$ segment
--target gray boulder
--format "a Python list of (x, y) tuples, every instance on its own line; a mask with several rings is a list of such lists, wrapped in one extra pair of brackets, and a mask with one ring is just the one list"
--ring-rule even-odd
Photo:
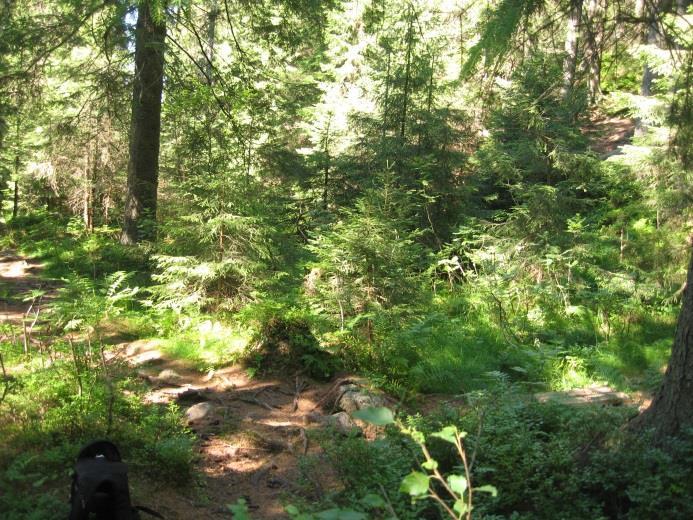
[(204, 422), (209, 422), (213, 416), (214, 408), (212, 404), (208, 402), (201, 402), (191, 406), (185, 411), (185, 415), (188, 425), (198, 424)]
[(338, 408), (350, 414), (361, 409), (373, 407), (381, 407), (386, 405), (385, 399), (381, 396), (373, 393), (355, 384), (344, 385), (340, 389), (340, 397), (336, 403)]

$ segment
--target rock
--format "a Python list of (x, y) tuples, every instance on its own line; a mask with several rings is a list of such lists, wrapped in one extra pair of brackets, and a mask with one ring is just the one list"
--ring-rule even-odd
[(185, 416), (189, 425), (210, 421), (212, 417), (214, 409), (211, 403), (207, 402), (201, 402), (189, 407), (185, 412)]
[(340, 387), (340, 397), (337, 403), (337, 407), (350, 414), (358, 410), (371, 407), (384, 407), (386, 403), (383, 397), (372, 393), (357, 385), (350, 384)]
[(188, 388), (182, 392), (177, 395), (176, 400), (178, 404), (183, 405), (191, 405), (204, 402), (208, 399), (201, 390), (193, 389)]
[(327, 418), (323, 415), (314, 411), (302, 416), (302, 421), (304, 425), (308, 425), (312, 423), (319, 424), (324, 423)]
[(173, 386), (182, 386), (183, 381), (183, 377), (181, 376), (173, 370), (169, 369), (164, 369), (166, 370), (161, 371), (157, 377), (157, 382), (161, 384), (167, 384)]
[(325, 423), (335, 429), (339, 433), (343, 435), (350, 435), (363, 433), (362, 431), (354, 422), (347, 412), (339, 412), (326, 418)]

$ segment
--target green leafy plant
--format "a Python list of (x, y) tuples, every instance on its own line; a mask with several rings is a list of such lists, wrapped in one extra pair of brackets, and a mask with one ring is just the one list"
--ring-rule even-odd
[[(430, 437), (437, 438), (454, 445), (456, 449), (463, 466), (463, 474), (450, 474), (446, 476), (441, 473), (438, 462), (431, 455), (426, 445), (426, 436), (414, 427), (407, 427), (396, 420), (391, 410), (383, 407), (372, 407), (354, 412), (353, 417), (378, 426), (396, 425), (402, 433), (407, 434), (420, 448), (426, 460), (420, 465), (424, 471), (413, 471), (402, 480), (400, 491), (409, 494), (413, 500), (428, 498), (432, 499), (438, 503), (449, 517), (458, 520), (464, 518), (471, 519), (473, 504), (473, 492), (480, 492), (490, 493), (493, 497), (497, 496), (497, 491), (495, 487), (490, 485), (472, 487), (471, 478), (471, 472), (464, 446), (463, 441), (467, 434), (459, 430), (454, 426), (447, 426), (441, 430), (430, 435)], [(444, 490), (442, 494), (439, 485)]]

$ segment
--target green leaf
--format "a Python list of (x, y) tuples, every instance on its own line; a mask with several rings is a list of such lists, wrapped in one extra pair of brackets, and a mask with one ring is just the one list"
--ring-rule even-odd
[(424, 469), (430, 470), (432, 471), (438, 468), (438, 462), (434, 460), (429, 460), (421, 464)]
[(355, 412), (351, 415), (355, 418), (377, 426), (384, 426), (395, 423), (393, 411), (385, 407), (369, 407)]
[(490, 485), (485, 485), (478, 487), (474, 488), (474, 491), (477, 491), (489, 493), (494, 497), (498, 496), (498, 492), (497, 490), (494, 486)]
[(468, 483), (466, 477), (459, 475), (449, 475), (447, 479), (449, 485), (452, 491), (462, 496), (468, 487)]
[(376, 494), (370, 493), (363, 497), (360, 502), (367, 507), (372, 508), (376, 508), (385, 507), (386, 503), (381, 496)]
[(455, 426), (447, 426), (440, 431), (435, 433), (431, 434), (432, 437), (436, 437), (451, 443), (456, 444), (457, 440), (457, 436), (464, 438), (466, 436), (466, 432), (459, 432)]
[(299, 514), (300, 513), (299, 509), (295, 506), (290, 504), (285, 507), (285, 512), (292, 516)]
[(420, 444), (424, 444), (425, 442), (425, 438), (424, 434), (413, 428), (409, 429), (410, 428), (406, 428), (402, 430), (403, 433), (409, 435), (416, 443)]
[(430, 477), (423, 473), (414, 471), (404, 478), (400, 486), (400, 491), (406, 493), (407, 493), (413, 497), (418, 497), (428, 493)]
[(460, 500), (455, 501), (454, 506), (453, 504), (453, 509), (459, 516), (463, 515), (467, 512), (468, 508), (468, 506), (465, 500), (460, 499)]
[(235, 504), (228, 504), (227, 508), (231, 511), (233, 520), (251, 520), (250, 516), (245, 499), (239, 498)]

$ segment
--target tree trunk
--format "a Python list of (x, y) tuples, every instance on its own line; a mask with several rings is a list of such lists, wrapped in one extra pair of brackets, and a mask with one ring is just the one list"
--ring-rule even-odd
[(93, 153), (85, 171), (85, 182), (83, 198), (84, 205), (83, 210), (83, 218), (85, 226), (88, 231), (93, 232), (94, 228), (94, 219), (96, 199), (96, 184), (98, 168), (99, 154), (99, 147), (98, 132), (97, 130), (93, 149)]
[(125, 244), (133, 244), (142, 239), (153, 239), (155, 235), (158, 179), (158, 160), (160, 144), (161, 110), (161, 101), (163, 86), (164, 48), (166, 29), (163, 11), (159, 17), (153, 17), (150, 0), (145, 0), (139, 4), (136, 30), (135, 73), (133, 92), (127, 189), (124, 224), (121, 240)]
[(601, 78), (601, 56), (600, 49), (602, 26), (598, 20), (599, 8), (599, 0), (589, 0), (587, 7), (587, 21), (585, 29), (587, 49), (587, 59), (589, 86), (590, 103), (594, 104), (601, 94), (600, 82)]
[(401, 146), (404, 146), (406, 130), (406, 122), (408, 106), (411, 70), (412, 52), (413, 42), (414, 34), (413, 36), (414, 15), (410, 12), (409, 28), (407, 34), (407, 44), (405, 70), (405, 74), (403, 92), (403, 99), (402, 112), (400, 124), (400, 134)]
[(387, 53), (387, 63), (386, 68), (385, 87), (385, 91), (383, 105), (382, 121), (381, 134), (381, 151), (384, 150), (384, 145), (385, 139), (388, 120), (389, 99), (390, 83), (391, 52), (388, 46)]
[[(656, 45), (658, 41), (657, 25), (656, 21), (660, 3), (656, 0), (652, 0), (652, 2), (644, 2), (637, 4), (642, 11), (642, 15), (648, 19), (647, 27), (643, 35), (643, 43), (647, 45)], [(654, 72), (646, 60), (643, 71), (641, 86), (641, 96), (652, 96), (652, 83), (655, 77)]]
[(14, 165), (14, 174), (15, 172), (14, 184), (13, 205), (12, 218), (13, 220), (17, 218), (19, 207), (19, 171), (20, 159), (18, 155), (16, 155)]
[(672, 353), (660, 388), (648, 409), (635, 419), (631, 424), (631, 428), (636, 431), (654, 429), (655, 438), (658, 442), (668, 437), (677, 435), (683, 427), (693, 425), (693, 266), (693, 256), (692, 254), (688, 270), (686, 285), (682, 300), (682, 306), (679, 316)]
[(324, 154), (323, 183), (323, 208), (326, 212), (328, 208), (329, 183), (330, 169), (330, 151), (329, 146), (330, 142), (330, 130), (332, 118), (330, 116), (327, 123), (324, 140), (323, 150)]
[(91, 195), (92, 191), (91, 186), (92, 180), (90, 175), (91, 169), (89, 164), (85, 170), (84, 184), (82, 193), (83, 205), (82, 217), (85, 227), (88, 231), (92, 231), (92, 222), (93, 214), (91, 210), (92, 206)]
[(213, 67), (215, 57), (216, 31), (216, 20), (220, 13), (220, 11), (216, 0), (211, 0), (210, 10), (208, 14), (207, 33), (208, 55), (208, 59), (206, 62), (206, 67), (207, 78), (209, 78), (209, 83), (213, 84), (213, 76), (214, 72)]
[(578, 38), (580, 21), (582, 9), (583, 0), (571, 0), (568, 16), (566, 36), (565, 41), (565, 55), (563, 67), (563, 84), (561, 92), (562, 99), (566, 99), (572, 91), (572, 87), (575, 79), (575, 75), (578, 49)]

